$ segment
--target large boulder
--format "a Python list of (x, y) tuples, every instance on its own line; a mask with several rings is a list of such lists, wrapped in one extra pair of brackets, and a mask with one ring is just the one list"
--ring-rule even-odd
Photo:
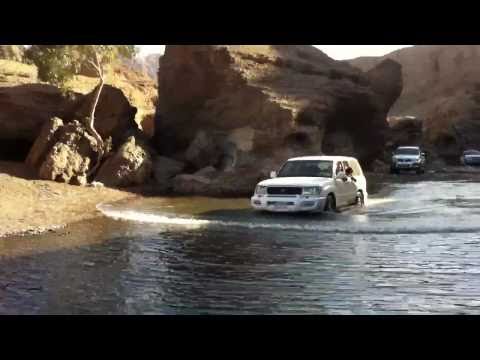
[(181, 174), (173, 178), (173, 188), (174, 192), (178, 194), (189, 195), (207, 195), (212, 187), (212, 180), (206, 177), (197, 175), (185, 174)]
[(170, 190), (173, 186), (172, 179), (177, 175), (181, 173), (185, 168), (186, 164), (177, 160), (161, 156), (156, 156), (153, 161), (153, 171), (154, 177), (158, 191), (166, 191)]
[(107, 186), (116, 187), (124, 187), (144, 184), (149, 178), (152, 171), (152, 158), (146, 146), (131, 136), (126, 141), (113, 155), (106, 159), (104, 163), (100, 168), (96, 177), (96, 181), (102, 183)]
[(266, 166), (275, 168), (291, 156), (326, 153), (357, 156), (367, 166), (382, 154), (388, 131), (386, 114), (400, 92), (402, 84), (401, 67), (393, 62), (388, 62), (368, 75), (344, 63), (333, 60), (312, 46), (284, 46), (262, 45), (221, 46), (199, 45), (195, 46), (167, 46), (160, 65), (162, 70), (159, 74), (159, 95), (155, 126), (155, 142), (161, 154), (167, 156), (183, 153), (184, 158), (195, 170), (211, 165), (234, 175), (247, 167), (254, 178), (258, 177)]
[(25, 161), (26, 164), (33, 168), (39, 167), (44, 160), (47, 154), (57, 141), (59, 133), (59, 129), (64, 126), (63, 120), (57, 117), (53, 117), (49, 122), (45, 123), (37, 138), (29, 152), (29, 153)]
[[(134, 129), (138, 129), (138, 125), (134, 121), (137, 109), (130, 104), (127, 98), (120, 89), (114, 87), (109, 85), (105, 85), (101, 93), (95, 115), (95, 125), (98, 132), (104, 139), (112, 137), (114, 146), (119, 146), (126, 139), (125, 134)], [(91, 93), (79, 99), (70, 117), (75, 118), (85, 118), (90, 116), (91, 108), (96, 91), (94, 89)]]
[(70, 110), (74, 102), (74, 94), (69, 94), (65, 95), (57, 88), (53, 86), (42, 84), (27, 84), (11, 87), (0, 87), (0, 140), (24, 140), (34, 142), (44, 124), (49, 122), (51, 118), (58, 117), (63, 119)]
[(38, 170), (38, 174), (41, 179), (58, 181), (76, 185), (85, 185), (87, 181), (88, 172), (98, 155), (97, 141), (86, 131), (84, 126), (79, 122), (75, 120), (65, 125), (60, 127), (55, 131), (57, 140), (45, 157)]

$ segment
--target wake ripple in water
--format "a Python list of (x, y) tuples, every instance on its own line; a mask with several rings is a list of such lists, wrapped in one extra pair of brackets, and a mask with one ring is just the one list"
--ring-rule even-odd
[(161, 214), (149, 213), (133, 210), (120, 210), (108, 205), (100, 205), (96, 208), (106, 216), (118, 220), (130, 221), (140, 223), (155, 224), (173, 226), (179, 226), (192, 229), (215, 226), (228, 227), (241, 227), (251, 229), (263, 229), (303, 231), (320, 232), (324, 234), (397, 234), (435, 234), (458, 233), (480, 233), (480, 226), (465, 226), (465, 224), (458, 224), (455, 226), (447, 226), (423, 225), (423, 223), (410, 221), (404, 222), (399, 222), (394, 224), (390, 222), (371, 222), (367, 225), (360, 225), (355, 222), (355, 214), (350, 218), (345, 218), (345, 228), (341, 227), (344, 223), (339, 221), (334, 222), (319, 218), (318, 224), (304, 223), (300, 224), (296, 223), (264, 223), (248, 221), (212, 220), (182, 217)]

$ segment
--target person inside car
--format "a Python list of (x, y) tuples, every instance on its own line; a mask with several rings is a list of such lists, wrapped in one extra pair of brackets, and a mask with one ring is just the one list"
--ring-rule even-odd
[(353, 175), (353, 168), (349, 166), (346, 169), (345, 173), (347, 176), (348, 177), (354, 182), (356, 182), (357, 181)]

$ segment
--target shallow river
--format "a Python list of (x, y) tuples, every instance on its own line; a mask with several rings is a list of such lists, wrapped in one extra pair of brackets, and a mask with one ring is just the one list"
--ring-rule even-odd
[(247, 200), (219, 200), (200, 198), (153, 198), (112, 206), (103, 204), (100, 209), (109, 217), (75, 225), (67, 230), (40, 236), (0, 239), (0, 314), (421, 314), (480, 314), (480, 184), (467, 182), (414, 182), (386, 184), (371, 198), (368, 209), (352, 208), (338, 214), (272, 215), (251, 212)]

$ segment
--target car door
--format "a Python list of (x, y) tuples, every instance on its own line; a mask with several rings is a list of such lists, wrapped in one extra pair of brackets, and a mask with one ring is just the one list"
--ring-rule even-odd
[[(337, 206), (345, 206), (348, 202), (348, 196), (347, 183), (340, 179), (335, 178), (335, 184), (336, 192), (335, 194), (336, 198)], [(345, 173), (345, 170), (342, 162), (340, 161), (338, 162), (337, 162), (335, 166), (336, 166), (335, 177), (340, 173)]]
[[(354, 203), (356, 200), (357, 190), (357, 186), (355, 182), (352, 178), (353, 177), (349, 177), (347, 181), (345, 183), (345, 189), (346, 201), (349, 205), (350, 204)], [(343, 165), (345, 169), (350, 168), (355, 169), (351, 166), (354, 164), (351, 164), (347, 161), (343, 161)]]
[(350, 165), (351, 165), (354, 171), (353, 170), (353, 175), (357, 181), (356, 180), (356, 185), (357, 191), (360, 190), (365, 194), (367, 193), (367, 188), (366, 179), (364, 175), (360, 165), (355, 159), (353, 162), (352, 160)]

